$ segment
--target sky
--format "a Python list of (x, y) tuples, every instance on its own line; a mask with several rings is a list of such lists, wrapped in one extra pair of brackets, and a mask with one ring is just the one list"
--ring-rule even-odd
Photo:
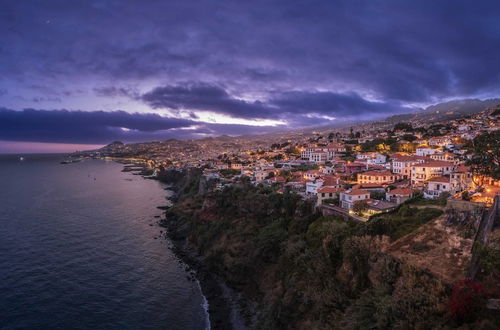
[(381, 118), (394, 114), (411, 112), (428, 105), (455, 99), (498, 97), (500, 84), (500, 1), (380, 0), (303, 0), (256, 0), (248, 1), (199, 0), (140, 1), (114, 0), (0, 0), (0, 152), (48, 152), (92, 148), (117, 140), (128, 142), (199, 138), (210, 136), (252, 134)]

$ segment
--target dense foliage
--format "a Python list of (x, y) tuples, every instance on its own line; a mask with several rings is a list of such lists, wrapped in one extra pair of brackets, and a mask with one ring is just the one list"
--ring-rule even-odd
[[(490, 132), (486, 132), (474, 138), (467, 146), (467, 151), (472, 157), (466, 162), (471, 168), (472, 173), (477, 177), (491, 177), (497, 180), (500, 180), (500, 130)], [(480, 181), (475, 183), (481, 185)]]
[(406, 203), (392, 212), (376, 216), (365, 223), (348, 221), (332, 216), (324, 216), (314, 212), (313, 206), (292, 192), (278, 193), (270, 187), (254, 186), (248, 182), (239, 182), (220, 191), (202, 196), (192, 193), (192, 187), (200, 184), (199, 176), (188, 175), (178, 190), (186, 192), (169, 212), (170, 229), (177, 238), (187, 237), (196, 248), (211, 271), (219, 275), (247, 299), (258, 302), (259, 307), (253, 324), (256, 329), (378, 329), (395, 328), (402, 329), (447, 327), (448, 321), (450, 289), (426, 271), (413, 268), (382, 252), (390, 243), (440, 215), (443, 211), (433, 208), (413, 208)]

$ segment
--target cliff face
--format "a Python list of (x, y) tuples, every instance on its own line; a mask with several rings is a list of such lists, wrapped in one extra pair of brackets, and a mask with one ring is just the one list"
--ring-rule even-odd
[(192, 176), (180, 190), (179, 202), (167, 214), (171, 232), (179, 237), (187, 237), (211, 272), (216, 273), (248, 300), (257, 302), (258, 308), (253, 327), (257, 329), (310, 329), (419, 328), (426, 329), (455, 326), (448, 318), (449, 287), (431, 273), (403, 262), (384, 252), (392, 243), (388, 235), (383, 234), (385, 226), (350, 223), (334, 217), (324, 217), (312, 212), (312, 206), (291, 193), (278, 194), (268, 188), (259, 188), (243, 182), (221, 191), (202, 195), (193, 193), (189, 187), (201, 187)]

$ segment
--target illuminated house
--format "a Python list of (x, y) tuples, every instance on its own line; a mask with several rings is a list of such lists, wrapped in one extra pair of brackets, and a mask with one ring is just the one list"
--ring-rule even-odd
[(454, 169), (454, 164), (449, 162), (439, 161), (431, 161), (423, 163), (417, 164), (412, 165), (411, 182), (412, 185), (422, 187), (424, 183), (432, 178), (442, 176), (451, 173)]
[(369, 172), (359, 173), (357, 176), (357, 181), (359, 184), (372, 183), (381, 184), (385, 183), (389, 184), (402, 178), (399, 174), (393, 174), (392, 172), (388, 171), (367, 171)]
[(396, 188), (386, 193), (386, 200), (393, 203), (400, 204), (409, 199), (413, 196), (413, 192), (412, 189), (406, 188)]
[(363, 190), (358, 189), (354, 189), (352, 190), (347, 191), (343, 192), (340, 192), (340, 199), (341, 207), (348, 210), (352, 209), (353, 206), (355, 202), (369, 199), (370, 197), (370, 192)]
[(424, 198), (430, 199), (434, 199), (438, 197), (444, 192), (450, 192), (451, 194), (451, 189), (450, 178), (448, 177), (436, 177), (429, 179), (426, 184), (426, 186), (423, 192), (424, 196)]

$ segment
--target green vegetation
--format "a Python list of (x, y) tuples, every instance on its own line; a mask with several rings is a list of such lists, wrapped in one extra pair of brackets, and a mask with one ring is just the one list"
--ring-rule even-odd
[(230, 178), (236, 175), (242, 174), (241, 173), (241, 171), (236, 169), (223, 169), (218, 172), (225, 178)]
[(500, 180), (500, 130), (490, 132), (486, 132), (476, 137), (468, 144), (466, 146), (468, 153), (473, 155), (472, 158), (467, 161), (467, 165), (469, 165), (474, 176), (475, 182), (477, 185), (482, 186), (484, 177), (491, 177), (497, 180)]
[(400, 238), (412, 232), (417, 229), (422, 225), (436, 218), (441, 215), (444, 211), (434, 208), (412, 208), (408, 204), (404, 204), (396, 210), (390, 212), (378, 214), (370, 218), (365, 229), (369, 235), (387, 235), (393, 240)]
[(365, 212), (368, 208), (368, 205), (366, 201), (362, 200), (354, 202), (352, 209), (358, 216), (362, 216), (364, 211)]
[(375, 140), (365, 142), (360, 145), (363, 152), (371, 152), (376, 151), (383, 152), (394, 151), (398, 150), (398, 146), (397, 139), (395, 138), (386, 138), (388, 139), (379, 138), (373, 139)]
[(407, 202), (413, 206), (422, 206), (431, 205), (442, 206), (446, 206), (447, 200), (450, 196), (450, 193), (446, 192), (442, 192), (436, 199), (426, 199), (422, 197), (422, 195), (417, 196)]
[(409, 132), (413, 132), (413, 128), (411, 124), (407, 123), (398, 123), (394, 126), (394, 130), (397, 130)]
[(175, 238), (188, 238), (202, 256), (209, 270), (217, 274), (246, 298), (258, 302), (255, 329), (332, 329), (336, 328), (359, 329), (383, 329), (442, 328), (447, 326), (446, 308), (451, 290), (427, 272), (413, 268), (381, 252), (390, 242), (413, 231), (442, 213), (440, 209), (412, 207), (406, 203), (391, 212), (374, 216), (365, 223), (344, 220), (334, 216), (323, 216), (314, 212), (313, 206), (292, 192), (276, 193), (272, 188), (252, 185), (244, 180), (220, 191), (201, 196), (191, 193), (198, 180), (195, 173), (190, 173), (178, 182), (179, 202), (166, 213), (170, 231)]
[(496, 278), (500, 278), (500, 237), (497, 236), (491, 240), (488, 245), (481, 245), (479, 248), (480, 261), (480, 265), (483, 275), (492, 276)]

